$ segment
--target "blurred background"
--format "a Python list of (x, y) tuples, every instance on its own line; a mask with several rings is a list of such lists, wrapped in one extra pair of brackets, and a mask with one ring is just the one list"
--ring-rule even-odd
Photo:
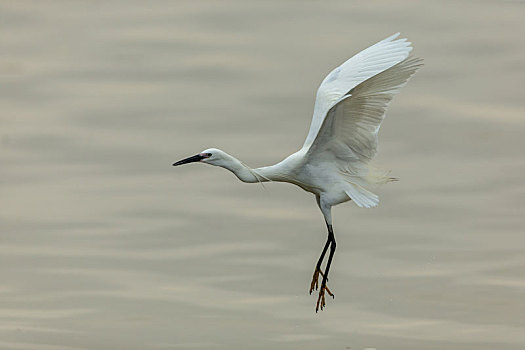
[[(0, 1), (0, 349), (389, 349), (524, 349), (525, 235), (525, 157), (524, 58), (525, 4), (520, 1), (126, 1)], [(334, 225), (338, 246), (331, 272), (330, 286), (336, 296), (322, 313), (315, 314), (316, 295), (307, 295), (313, 269), (326, 238), (324, 222), (312, 195), (288, 184), (246, 185), (224, 169), (193, 165), (173, 169), (171, 163), (210, 147), (219, 147), (254, 167), (274, 164), (301, 147), (309, 127), (316, 89), (326, 74), (355, 53), (398, 31), (414, 43), (414, 53), (425, 59), (425, 65), (393, 101), (381, 130), (377, 164), (401, 181), (373, 189), (381, 197), (380, 207), (366, 211), (349, 202), (334, 209)]]

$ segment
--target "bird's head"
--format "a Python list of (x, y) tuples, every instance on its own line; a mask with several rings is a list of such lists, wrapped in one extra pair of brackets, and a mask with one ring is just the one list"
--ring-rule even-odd
[(194, 162), (199, 162), (219, 166), (223, 165), (223, 163), (229, 159), (229, 155), (219, 149), (213, 148), (208, 149), (204, 150), (198, 154), (181, 160), (174, 163), (173, 166), (177, 166)]

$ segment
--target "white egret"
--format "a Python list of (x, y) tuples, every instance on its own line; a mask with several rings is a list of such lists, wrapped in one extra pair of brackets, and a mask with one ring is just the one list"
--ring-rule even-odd
[[(325, 307), (325, 292), (334, 297), (333, 293), (327, 287), (328, 276), (336, 245), (332, 224), (331, 207), (350, 200), (360, 207), (368, 208), (378, 206), (379, 197), (365, 188), (370, 184), (385, 183), (394, 179), (374, 169), (369, 163), (376, 153), (378, 131), (384, 118), (386, 109), (394, 95), (422, 65), (422, 59), (410, 57), (411, 43), (404, 39), (397, 39), (397, 33), (360, 52), (332, 71), (322, 82), (317, 92), (312, 122), (305, 142), (301, 149), (275, 165), (253, 169), (227, 153), (215, 148), (207, 149), (196, 155), (174, 163), (174, 166), (195, 162), (203, 163), (222, 167), (232, 172), (243, 182), (252, 183), (271, 181), (288, 182), (296, 185), (309, 192), (313, 193), (327, 225), (328, 237), (316, 266), (310, 286), (310, 293), (318, 288), (320, 274), (322, 278), (316, 305), (316, 311)], [(324, 274), (320, 268), (329, 246), (330, 250)]]

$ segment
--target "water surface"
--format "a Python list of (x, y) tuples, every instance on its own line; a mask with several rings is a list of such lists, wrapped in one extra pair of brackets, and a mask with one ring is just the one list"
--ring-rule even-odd
[[(525, 10), (522, 2), (415, 2), (191, 1), (38, 1), (0, 2), (0, 125), (0, 231), (0, 349), (9, 349), (386, 349), (523, 349), (525, 345), (524, 319), (525, 167), (525, 103), (523, 98)], [(377, 163), (402, 180), (374, 190), (382, 197), (379, 208), (364, 211), (349, 202), (334, 209), (337, 250), (329, 283), (336, 296), (319, 315), (314, 312), (316, 296), (308, 296), (309, 281), (327, 233), (313, 196), (288, 184), (245, 185), (223, 169), (194, 165), (173, 169), (171, 163), (209, 147), (219, 147), (255, 167), (275, 163), (301, 147), (309, 126), (316, 86), (332, 68), (367, 46), (399, 30), (412, 41), (426, 65), (392, 103), (381, 131)]]

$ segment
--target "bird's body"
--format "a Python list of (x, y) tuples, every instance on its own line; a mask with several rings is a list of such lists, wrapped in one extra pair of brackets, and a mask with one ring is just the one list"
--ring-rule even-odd
[[(377, 144), (377, 134), (387, 107), (393, 96), (403, 86), (422, 64), (422, 59), (409, 57), (409, 53), (412, 49), (406, 39), (395, 40), (397, 33), (360, 52), (332, 71), (322, 82), (317, 92), (314, 114), (306, 140), (302, 148), (275, 165), (252, 169), (236, 158), (219, 149), (211, 148), (174, 164), (179, 165), (192, 162), (201, 162), (226, 168), (235, 174), (241, 181), (249, 183), (272, 181), (292, 183), (315, 195), (317, 203), (323, 214), (328, 230), (328, 238), (314, 272), (310, 290), (317, 289), (319, 274), (323, 276), (316, 309), (325, 305), (324, 291), (332, 295), (326, 284), (331, 262), (336, 246), (332, 228), (331, 207), (350, 200), (354, 201), (358, 206), (367, 208), (377, 206), (379, 202), (378, 196), (367, 189), (367, 185), (387, 182), (393, 179), (369, 166), (376, 152)], [(324, 275), (321, 271), (321, 264), (329, 246), (330, 252)]]
[(202, 153), (220, 154), (227, 165), (219, 165), (231, 171), (242, 181), (248, 183), (269, 182), (286, 182), (291, 183), (300, 187), (306, 191), (312, 193), (317, 196), (322, 196), (331, 206), (345, 202), (351, 199), (344, 191), (350, 184), (339, 173), (334, 161), (329, 161), (309, 162), (308, 158), (303, 150), (294, 153), (275, 165), (252, 169), (234, 157), (221, 150), (211, 148)]

